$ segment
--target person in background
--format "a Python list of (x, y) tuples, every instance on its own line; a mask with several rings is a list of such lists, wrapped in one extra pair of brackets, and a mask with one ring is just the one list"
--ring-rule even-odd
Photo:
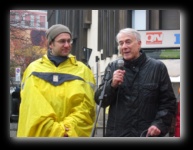
[[(120, 30), (116, 37), (117, 42), (119, 51), (122, 57), (116, 60), (109, 63), (105, 69), (105, 75), (101, 83), (95, 92), (95, 100), (97, 104), (101, 104), (103, 108), (109, 106), (108, 121), (107, 119), (106, 137), (139, 137), (146, 133), (145, 136), (159, 137), (163, 137), (168, 133), (172, 123), (172, 119), (175, 115), (176, 103), (176, 98), (173, 91), (172, 86), (168, 72), (166, 67), (163, 62), (154, 59), (147, 56), (141, 48), (141, 37), (138, 31), (131, 28), (127, 28)], [(101, 92), (103, 92), (103, 88), (105, 92), (102, 101), (100, 98)], [(123, 67), (120, 66), (121, 59), (124, 63)]]
[(175, 131), (174, 136), (176, 137), (180, 137), (180, 89), (179, 87), (178, 94), (177, 107), (176, 119), (175, 126)]
[(46, 37), (48, 41), (48, 51), (43, 57), (31, 63), (26, 69), (23, 75), (21, 85), (21, 101), (19, 113), (19, 119), (18, 124), (17, 137), (86, 137), (90, 136), (95, 121), (96, 105), (94, 99), (95, 78), (92, 72), (84, 63), (77, 61), (76, 57), (71, 54), (72, 42), (72, 34), (68, 27), (61, 24), (55, 24), (48, 29), (46, 33)]

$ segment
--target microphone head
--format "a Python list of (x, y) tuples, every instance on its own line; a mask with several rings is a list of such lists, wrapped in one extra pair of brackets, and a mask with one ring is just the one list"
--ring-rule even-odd
[(122, 59), (118, 60), (118, 64), (117, 62), (118, 68), (123, 70), (124, 65), (124, 61)]

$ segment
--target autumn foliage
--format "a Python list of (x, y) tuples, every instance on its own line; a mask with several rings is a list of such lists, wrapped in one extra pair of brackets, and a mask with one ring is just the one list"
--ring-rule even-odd
[(20, 20), (19, 19), (18, 24), (14, 19), (14, 17), (16, 12), (12, 11), (10, 13), (10, 77), (14, 77), (15, 75), (15, 69), (16, 67), (20, 67), (22, 73), (29, 64), (31, 62), (39, 58), (44, 54), (47, 52), (47, 45), (45, 37), (45, 30), (34, 28), (29, 28), (23, 27), (19, 25), (18, 26)]

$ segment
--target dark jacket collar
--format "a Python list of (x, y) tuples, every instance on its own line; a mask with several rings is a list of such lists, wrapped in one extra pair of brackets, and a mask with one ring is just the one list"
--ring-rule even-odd
[(52, 61), (55, 65), (56, 67), (60, 65), (59, 64), (67, 60), (69, 58), (66, 56), (55, 56), (51, 55), (51, 53), (50, 49), (48, 49), (47, 54), (48, 57), (50, 61)]
[(144, 65), (144, 63), (146, 60), (146, 55), (141, 49), (140, 52), (141, 54), (137, 59), (130, 61), (123, 59), (124, 61), (124, 66), (127, 68), (140, 67), (143, 63)]

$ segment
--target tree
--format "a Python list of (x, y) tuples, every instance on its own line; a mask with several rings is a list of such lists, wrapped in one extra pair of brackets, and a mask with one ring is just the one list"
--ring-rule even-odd
[(36, 28), (34, 27), (30, 27), (31, 25), (31, 21), (33, 21), (29, 18), (32, 16), (37, 16), (37, 14), (33, 14), (33, 12), (26, 10), (10, 10), (10, 77), (14, 77), (15, 75), (15, 68), (17, 67), (21, 67), (21, 75), (25, 69), (29, 64), (31, 62), (39, 58), (44, 54), (47, 52), (46, 48), (45, 29)]

